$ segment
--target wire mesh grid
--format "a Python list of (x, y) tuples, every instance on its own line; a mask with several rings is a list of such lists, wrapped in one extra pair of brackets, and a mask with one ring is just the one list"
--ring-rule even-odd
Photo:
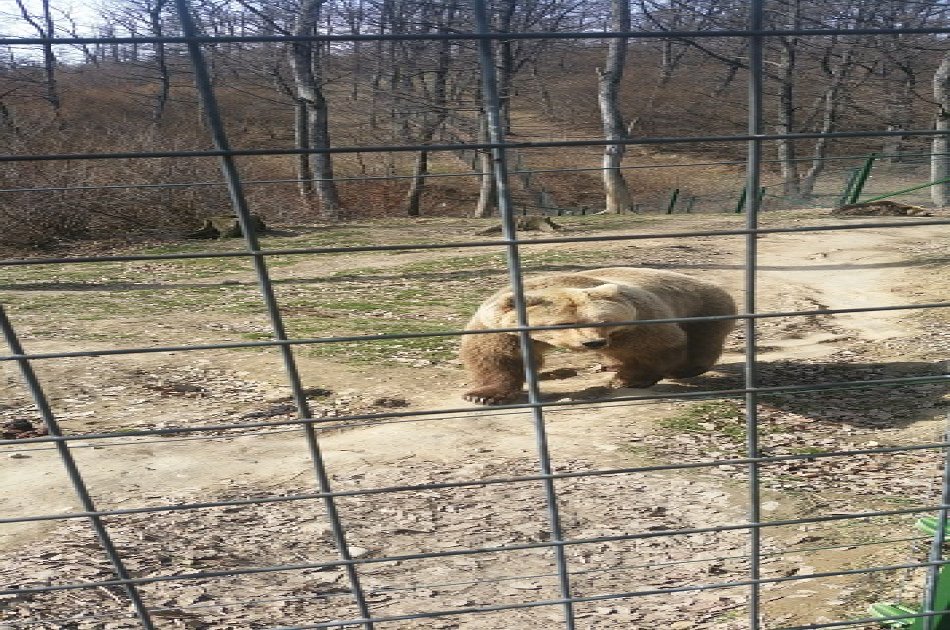
[[(3, 39), (2, 44), (161, 42), (185, 45), (213, 145), (213, 150), (12, 155), (0, 158), (7, 163), (47, 160), (136, 159), (155, 157), (216, 157), (224, 180), (201, 185), (225, 185), (246, 242), (246, 250), (15, 259), (3, 263), (17, 268), (43, 264), (220, 259), (249, 260), (265, 307), (272, 338), (260, 341), (99, 349), (92, 351), (26, 352), (8, 315), (0, 307), (0, 323), (10, 351), (0, 360), (17, 364), (49, 434), (0, 443), (19, 452), (55, 450), (81, 507), (50, 514), (6, 516), (0, 523), (86, 523), (96, 538), (88, 547), (108, 559), (110, 578), (56, 580), (54, 575), (2, 589), (0, 596), (14, 599), (51, 593), (107, 592), (117, 603), (113, 610), (88, 610), (77, 617), (5, 620), (9, 628), (87, 623), (87, 627), (158, 627), (214, 607), (228, 627), (265, 627), (277, 624), (227, 616), (242, 605), (301, 604), (306, 620), (288, 628), (430, 627), (437, 621), (480, 618), (490, 613), (544, 610), (538, 625), (502, 617), (478, 627), (601, 627), (617, 609), (590, 608), (587, 604), (626, 602), (654, 606), (655, 599), (708, 591), (735, 594), (735, 627), (770, 628), (762, 608), (764, 589), (788, 583), (861, 575), (869, 579), (909, 568), (930, 571), (922, 612), (892, 618), (934, 620), (942, 611), (933, 609), (936, 570), (945, 563), (938, 541), (924, 560), (851, 568), (845, 565), (799, 574), (763, 574), (762, 561), (781, 552), (762, 548), (764, 530), (833, 522), (873, 524), (875, 519), (946, 512), (948, 487), (946, 473), (932, 505), (843, 513), (819, 513), (799, 518), (765, 518), (762, 475), (767, 466), (855, 457), (945, 451), (946, 441), (769, 455), (759, 444), (763, 396), (945, 383), (946, 374), (763, 385), (757, 349), (757, 327), (763, 320), (871, 312), (906, 311), (950, 306), (941, 302), (760, 312), (757, 299), (758, 239), (771, 235), (949, 225), (940, 218), (897, 224), (887, 221), (815, 226), (763, 227), (758, 223), (761, 199), (749, 196), (743, 228), (530, 239), (531, 245), (731, 237), (742, 240), (744, 302), (738, 319), (744, 341), (743, 383), (733, 388), (615, 396), (599, 402), (543, 398), (529, 333), (553, 327), (528, 327), (522, 272), (525, 240), (518, 237), (509, 183), (508, 154), (518, 148), (605, 146), (617, 142), (591, 139), (522, 143), (505, 138), (494, 60), (497, 40), (560, 38), (589, 39), (658, 37), (647, 32), (493, 33), (485, 0), (472, 0), (473, 33), (322, 36), (322, 41), (463, 40), (476, 42), (489, 138), (482, 143), (337, 147), (328, 153), (482, 150), (491, 152), (506, 262), (518, 320), (516, 328), (475, 331), (415, 332), (305, 338), (288, 334), (271, 275), (273, 257), (366, 252), (497, 247), (497, 240), (391, 245), (372, 244), (266, 250), (257, 238), (237, 161), (242, 156), (296, 154), (302, 150), (235, 149), (230, 144), (202, 46), (229, 41), (312, 41), (312, 37), (208, 37), (196, 28), (188, 0), (175, 0), (182, 37)], [(526, 368), (527, 402), (499, 405), (481, 415), (496, 420), (527, 413), (533, 428), (537, 469), (526, 467), (453, 480), (337, 489), (320, 438), (335, 429), (471, 419), (471, 407), (355, 413), (329, 418), (314, 414), (293, 351), (301, 346), (511, 332), (519, 336)], [(71, 434), (62, 430), (34, 367), (37, 362), (244, 348), (276, 349), (289, 386), (295, 418)], [(313, 492), (283, 491), (231, 498), (100, 509), (91, 490), (90, 474), (77, 457), (84, 447), (166, 445), (178, 440), (206, 440), (208, 445), (265, 428), (264, 436), (302, 430), (309, 458)], [(702, 400), (728, 397), (742, 400), (745, 457), (721, 455), (687, 462), (576, 470), (554, 465), (548, 435), (551, 419), (563, 410), (630, 409), (650, 401)], [(146, 539), (117, 546), (113, 537), (123, 518), (141, 515), (155, 519), (196, 510), (256, 509), (276, 504), (298, 505), (324, 522), (337, 557), (282, 556), (293, 560), (209, 570), (139, 571), (138, 555), (154, 551)], [(622, 479), (607, 490), (614, 491), (643, 475), (725, 468), (744, 471), (746, 517), (735, 522), (575, 537), (564, 513), (565, 494), (594, 494), (610, 479)], [(513, 523), (489, 524), (429, 551), (408, 548), (372, 555), (351, 541), (360, 520), (384, 519), (411, 496), (449, 489), (467, 492), (498, 490), (488, 501), (526, 501), (528, 505)], [(762, 1), (751, 0), (745, 29), (668, 32), (663, 36), (686, 38), (745, 38), (749, 44), (748, 127), (745, 135), (628, 139), (625, 144), (656, 145), (719, 141), (746, 143), (746, 190), (761, 189), (764, 143), (782, 138), (906, 136), (932, 136), (932, 130), (767, 134), (763, 122), (764, 40), (779, 35), (841, 35), (839, 29), (766, 30)], [(202, 584), (295, 572), (333, 577), (276, 598), (246, 595), (169, 606), (150, 588), (165, 582)], [(589, 567), (585, 550), (613, 543), (629, 543), (628, 552), (638, 553), (638, 545), (692, 536), (710, 545), (719, 534), (736, 534), (729, 546), (688, 560), (611, 564)], [(637, 568), (661, 572), (675, 565), (736, 561), (746, 576), (711, 569), (697, 581), (646, 582), (635, 571), (629, 581), (577, 584), (593, 575), (621, 576)], [(540, 596), (533, 598), (463, 599), (426, 606), (435, 591), (459, 585), (508, 584)], [(427, 568), (414, 584), (366, 588), (374, 568), (403, 564)], [(484, 556), (509, 558), (506, 570), (463, 580), (438, 568), (460, 558), (472, 572)], [(541, 532), (523, 542), (497, 542), (490, 529), (532, 523)], [(891, 33), (947, 33), (947, 28), (849, 29), (851, 35)], [(856, 627), (875, 623), (866, 617), (783, 628)], [(386, 592), (415, 594), (402, 608), (382, 606)], [(719, 627), (694, 617), (668, 620), (672, 627)], [(350, 518), (341, 517), (341, 502), (381, 497), (384, 503), (350, 506)], [(535, 551), (549, 560), (540, 574), (519, 568), (540, 566), (526, 559)], [(845, 545), (903, 544), (919, 538), (886, 538)], [(709, 317), (634, 321), (627, 324), (695, 322)], [(169, 520), (170, 536), (182, 535), (173, 528), (187, 529), (187, 520)], [(648, 627), (631, 618), (606, 627)], [(75, 527), (60, 535), (83, 537)], [(283, 546), (292, 547), (300, 541), (290, 535)], [(441, 537), (440, 531), (428, 531), (427, 539)], [(208, 537), (215, 532), (187, 532)]]

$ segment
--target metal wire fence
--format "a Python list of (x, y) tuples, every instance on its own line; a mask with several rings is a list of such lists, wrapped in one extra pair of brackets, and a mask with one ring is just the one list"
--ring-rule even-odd
[[(262, 249), (245, 195), (245, 185), (277, 182), (242, 180), (236, 158), (253, 155), (294, 155), (299, 149), (234, 149), (229, 142), (202, 47), (222, 41), (301, 41), (297, 37), (206, 37), (194, 25), (188, 0), (176, 0), (183, 37), (135, 39), (186, 45), (214, 149), (200, 151), (113, 152), (0, 156), (2, 162), (213, 156), (220, 161), (223, 181), (187, 185), (226, 186), (235, 215), (241, 224), (247, 250), (25, 258), (2, 261), (9, 269), (36, 265), (82, 265), (96, 262), (232, 259), (251, 263), (273, 338), (257, 341), (110, 347), (95, 350), (26, 352), (10, 317), (0, 308), (0, 325), (10, 351), (0, 361), (16, 363), (49, 435), (0, 441), (0, 448), (23, 455), (53, 449), (63, 464), (80, 509), (0, 517), (0, 524), (84, 523), (92, 527), (97, 551), (109, 561), (110, 579), (83, 579), (81, 571), (62, 581), (50, 576), (0, 589), (11, 600), (71, 591), (80, 601), (91, 591), (111, 593), (115, 610), (88, 610), (61, 618), (4, 619), (0, 627), (157, 627), (212, 609), (224, 617), (224, 626), (209, 624), (192, 627), (273, 627), (276, 624), (227, 616), (243, 606), (304, 605), (295, 628), (437, 627), (424, 624), (454, 619), (459, 624), (489, 613), (542, 609), (556, 613), (539, 619), (541, 625), (531, 626), (521, 619), (471, 627), (601, 627), (617, 611), (595, 612), (593, 621), (588, 603), (654, 606), (652, 597), (670, 598), (683, 593), (742, 591), (734, 626), (696, 616), (668, 620), (677, 627), (772, 627), (762, 609), (764, 589), (805, 580), (876, 576), (914, 568), (930, 571), (922, 610), (890, 619), (922, 619), (926, 625), (946, 611), (934, 609), (937, 570), (945, 564), (939, 536), (925, 560), (847, 568), (845, 564), (803, 574), (765, 574), (761, 562), (783, 552), (763, 549), (763, 531), (838, 522), (867, 524), (891, 517), (946, 513), (948, 491), (946, 476), (933, 504), (847, 513), (821, 512), (800, 518), (766, 518), (761, 477), (778, 465), (944, 451), (949, 444), (943, 440), (770, 456), (759, 444), (763, 397), (947, 383), (947, 374), (792, 383), (764, 384), (757, 354), (758, 326), (767, 320), (950, 307), (947, 301), (761, 312), (757, 282), (758, 240), (764, 236), (950, 225), (944, 218), (916, 220), (912, 224), (884, 221), (767, 228), (758, 224), (762, 202), (758, 195), (746, 200), (744, 227), (530, 239), (531, 245), (731, 237), (743, 240), (744, 301), (739, 316), (631, 321), (629, 324), (694, 322), (699, 320), (738, 319), (744, 341), (742, 378), (733, 388), (615, 396), (596, 403), (584, 400), (547, 400), (542, 396), (529, 333), (522, 275), (524, 242), (516, 230), (508, 167), (510, 152), (526, 148), (603, 146), (612, 143), (597, 139), (520, 143), (506, 139), (500, 119), (493, 45), (498, 39), (658, 37), (649, 33), (493, 33), (484, 0), (472, 0), (473, 32), (421, 36), (400, 34), (322, 37), (330, 42), (446, 38), (477, 41), (489, 141), (463, 146), (492, 151), (508, 276), (515, 297), (518, 327), (483, 331), (398, 332), (372, 335), (300, 337), (288, 333), (271, 274), (274, 257), (498, 247), (498, 239)], [(334, 430), (472, 418), (471, 407), (351, 413), (329, 418), (314, 413), (293, 349), (311, 346), (504, 332), (517, 333), (524, 353), (528, 401), (498, 406), (479, 414), (496, 420), (529, 413), (535, 438), (537, 468), (440, 481), (339, 489), (320, 437)], [(46, 361), (97, 360), (115, 356), (274, 348), (279, 353), (296, 417), (70, 434), (63, 430), (50, 402), (49, 383), (40, 382), (35, 366)], [(210, 451), (222, 440), (300, 430), (309, 456), (313, 491), (299, 492), (291, 488), (220, 499), (101, 509), (96, 501), (90, 473), (78, 456), (84, 448), (155, 445), (161, 450), (176, 441), (205, 440)], [(651, 402), (731, 398), (743, 400), (745, 457), (731, 454), (667, 464), (567, 470), (553, 464), (548, 432), (552, 416), (563, 410), (636, 409), (636, 405)], [(122, 519), (141, 515), (153, 519), (204, 510), (229, 510), (283, 504), (301, 506), (326, 522), (336, 557), (276, 556), (272, 562), (207, 569), (141, 573), (138, 558), (147, 544), (115, 544)], [(746, 487), (746, 518), (707, 526), (576, 536), (565, 512), (565, 481), (589, 483), (577, 492), (592, 492), (609, 478), (730, 468), (742, 471)], [(448, 540), (445, 549), (424, 551), (422, 547), (365, 555), (352, 539), (365, 540), (359, 519), (385, 519), (384, 513), (369, 511), (349, 520), (341, 516), (343, 502), (378, 497), (394, 509), (409, 498), (438, 490), (496, 490), (494, 501), (508, 501), (515, 488), (526, 488), (534, 508), (523, 520), (541, 524), (544, 534), (522, 543), (493, 538), (492, 525), (484, 522), (479, 535)], [(835, 29), (770, 32), (764, 28), (762, 1), (751, 0), (745, 29), (665, 33), (665, 37), (747, 38), (750, 69), (747, 133), (736, 136), (633, 138), (627, 144), (746, 143), (745, 190), (762, 188), (764, 143), (781, 138), (813, 138), (821, 134), (767, 134), (763, 122), (763, 44), (768, 37), (783, 35), (840, 35)], [(202, 584), (295, 572), (337, 572), (340, 580), (279, 596), (224, 595), (211, 601), (169, 606), (151, 588), (165, 582)], [(632, 564), (629, 561), (594, 567), (580, 565), (572, 553), (594, 545), (620, 543), (633, 545), (686, 537), (735, 533), (742, 536), (739, 547), (712, 549), (710, 557)], [(375, 567), (435, 561), (430, 568), (455, 559), (511, 557), (508, 572), (462, 580), (434, 570), (408, 585), (366, 588)], [(536, 599), (438, 600), (436, 607), (414, 598), (408, 610), (381, 606), (381, 595), (446, 590), (460, 586), (545, 580)], [(613, 577), (635, 569), (661, 572), (690, 563), (738, 561), (746, 577), (656, 586), (637, 573), (621, 589), (615, 582), (596, 590), (581, 581), (602, 573)], [(339, 147), (329, 152), (458, 151), (463, 144)], [(837, 132), (826, 137), (927, 136), (934, 132), (923, 130)], [(783, 628), (857, 627), (877, 623), (875, 618), (849, 618)], [(551, 560), (541, 573), (519, 568), (523, 552), (542, 552)], [(947, 29), (869, 29), (847, 32), (850, 34), (945, 33)], [(884, 537), (847, 545), (909, 544), (920, 537)], [(127, 38), (74, 38), (56, 43), (107, 43)], [(185, 536), (186, 521), (171, 521), (169, 536)], [(2, 40), (4, 44), (46, 44), (44, 39)], [(839, 548), (835, 545), (798, 548), (797, 553)], [(655, 627), (620, 620), (614, 627)], [(57, 536), (83, 536), (76, 528)], [(215, 533), (204, 531), (189, 533), (197, 538)]]

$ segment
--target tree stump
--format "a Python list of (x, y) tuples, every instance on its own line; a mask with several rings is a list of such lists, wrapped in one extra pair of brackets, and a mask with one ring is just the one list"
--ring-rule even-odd
[[(196, 231), (186, 235), (187, 238), (200, 239), (235, 238), (242, 237), (243, 233), (237, 217), (229, 215), (224, 216), (213, 216), (205, 219), (202, 227)], [(256, 214), (251, 214), (251, 219), (254, 230), (257, 235), (266, 232), (266, 226), (261, 216)]]

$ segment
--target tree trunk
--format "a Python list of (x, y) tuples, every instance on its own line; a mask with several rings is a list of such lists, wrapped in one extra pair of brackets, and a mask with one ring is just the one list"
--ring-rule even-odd
[[(171, 84), (164, 43), (158, 41), (155, 45), (155, 61), (159, 76), (159, 89), (156, 95), (152, 113), (152, 121), (157, 123), (161, 120), (170, 97), (170, 88)], [(163, 29), (161, 12), (166, 0), (158, 0), (147, 9), (152, 36), (159, 38), (163, 36)]]
[[(296, 156), (296, 168), (299, 194), (308, 206), (312, 205), (314, 198), (313, 173), (310, 161), (310, 155), (306, 153), (301, 153)], [(310, 139), (308, 119), (308, 109), (305, 101), (298, 98), (295, 102), (294, 133), (296, 148), (308, 148), (310, 144)]]
[[(885, 97), (884, 105), (888, 131), (897, 131), (906, 130), (912, 127), (911, 120), (916, 87), (916, 76), (905, 68), (904, 75), (898, 83), (887, 81), (883, 90)], [(897, 163), (901, 161), (900, 153), (904, 150), (906, 136), (885, 136), (882, 142), (883, 161), (890, 163)]]
[[(614, 38), (609, 41), (604, 70), (598, 70), (598, 97), (605, 140), (625, 140), (627, 136), (618, 101), (619, 84), (622, 78), (627, 49), (627, 38)], [(603, 178), (605, 190), (606, 213), (619, 213), (632, 211), (632, 200), (627, 183), (620, 169), (625, 152), (625, 144), (611, 144), (605, 146), (603, 161)], [(609, 29), (616, 32), (630, 31), (630, 13), (629, 0), (611, 0), (610, 5), (611, 14)]]
[[(783, 47), (780, 64), (782, 72), (778, 103), (778, 122), (776, 130), (777, 134), (790, 134), (795, 132), (795, 102), (794, 98), (796, 65), (795, 45), (794, 38), (785, 38), (782, 43)], [(796, 148), (793, 140), (783, 139), (777, 141), (777, 151), (782, 175), (783, 187), (783, 194), (786, 198), (794, 200), (800, 198), (799, 174)]]
[[(823, 98), (822, 123), (819, 132), (825, 135), (836, 130), (841, 98), (841, 94), (844, 83), (851, 70), (852, 52), (850, 48), (842, 53), (839, 61), (833, 69), (829, 68), (828, 72), (831, 76), (831, 82), (826, 89)], [(829, 139), (825, 136), (820, 136), (815, 142), (811, 166), (800, 182), (799, 193), (804, 200), (812, 196), (818, 176), (824, 171), (826, 163), (825, 159)]]
[[(477, 154), (478, 158), (477, 162), (481, 175), (479, 196), (475, 213), (475, 217), (482, 218), (492, 217), (497, 203), (497, 197), (494, 173), (494, 166), (490, 149), (478, 149)], [(479, 129), (478, 138), (479, 142), (488, 142), (487, 115), (481, 111), (479, 118)]]
[[(776, 133), (781, 134), (790, 134), (795, 132), (796, 123), (795, 116), (796, 109), (795, 96), (796, 79), (798, 71), (797, 66), (798, 38), (794, 36), (780, 38), (781, 53), (779, 63), (779, 92)], [(801, 194), (799, 183), (800, 178), (794, 141), (780, 138), (777, 142), (777, 150), (783, 182), (783, 195), (788, 199), (794, 200), (800, 198)], [(801, 28), (800, 0), (793, 0), (788, 3), (788, 14), (787, 28)]]
[[(295, 41), (291, 46), (290, 60), (298, 100), (305, 104), (308, 135), (306, 146), (300, 148), (325, 149), (330, 148), (330, 136), (328, 124), (328, 105), (323, 93), (322, 67), (319, 43), (310, 41)], [(321, 205), (321, 217), (330, 220), (338, 220), (342, 214), (342, 207), (334, 179), (332, 157), (328, 152), (312, 153), (310, 161), (316, 185), (315, 189)], [(313, 35), (320, 17), (320, 11), (326, 0), (303, 0), (294, 27), (293, 35), (303, 37)], [(305, 179), (304, 173), (298, 173), (300, 179)]]
[[(43, 67), (45, 94), (44, 98), (50, 105), (56, 118), (59, 118), (61, 111), (61, 104), (56, 75), (57, 60), (53, 50), (52, 44), (46, 43), (42, 45)], [(36, 18), (30, 13), (23, 0), (15, 0), (23, 18), (36, 32), (39, 37), (52, 38), (55, 33), (55, 25), (51, 11), (49, 0), (41, 0), (42, 17)]]
[[(500, 115), (500, 120), (502, 127), (502, 133), (506, 137), (510, 134), (511, 118), (511, 101), (515, 64), (512, 47), (514, 43), (509, 39), (504, 39), (499, 41), (498, 65), (497, 69)], [(517, 6), (516, 0), (505, 0), (500, 8), (500, 21), (497, 32), (506, 33), (511, 31), (512, 20)]]
[(416, 217), (420, 216), (420, 203), (425, 184), (425, 177), (428, 173), (428, 151), (423, 150), (418, 153), (414, 168), (412, 182), (406, 198), (406, 206), (407, 216)]
[[(934, 137), (932, 145), (931, 170), (931, 181), (936, 182), (950, 178), (950, 116), (950, 52), (946, 52), (940, 65), (933, 78), (933, 90), (934, 98), (938, 108), (934, 130), (938, 132)], [(938, 207), (944, 207), (950, 205), (950, 182), (945, 182), (931, 186), (931, 195), (933, 203)]]

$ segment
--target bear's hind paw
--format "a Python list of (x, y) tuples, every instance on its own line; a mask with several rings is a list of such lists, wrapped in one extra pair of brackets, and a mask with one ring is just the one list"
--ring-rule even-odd
[(462, 397), (467, 401), (483, 405), (499, 405), (508, 402), (517, 396), (518, 392), (501, 390), (496, 388), (488, 387), (484, 387), (471, 390), (465, 393)]

